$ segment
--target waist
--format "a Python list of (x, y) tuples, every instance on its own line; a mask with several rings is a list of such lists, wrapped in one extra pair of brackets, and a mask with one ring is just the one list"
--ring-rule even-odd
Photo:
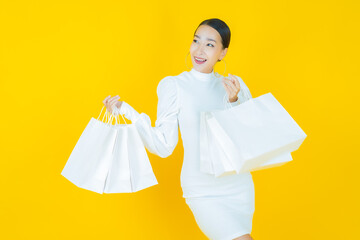
[(211, 174), (189, 175), (181, 174), (181, 185), (183, 192), (183, 198), (195, 197), (208, 196), (216, 196), (233, 194), (242, 192), (243, 190), (254, 186), (252, 175), (249, 171), (245, 173), (237, 174), (219, 177), (217, 178)]

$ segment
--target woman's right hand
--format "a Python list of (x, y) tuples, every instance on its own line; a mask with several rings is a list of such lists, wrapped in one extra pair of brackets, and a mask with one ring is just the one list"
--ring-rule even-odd
[(108, 112), (112, 113), (114, 107), (116, 107), (120, 109), (121, 105), (122, 105), (123, 101), (117, 101), (121, 98), (117, 95), (115, 96), (110, 98), (110, 95), (106, 97), (103, 101), (104, 104)]

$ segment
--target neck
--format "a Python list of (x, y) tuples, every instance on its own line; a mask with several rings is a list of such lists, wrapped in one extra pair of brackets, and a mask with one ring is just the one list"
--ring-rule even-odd
[(207, 80), (211, 80), (215, 78), (215, 73), (213, 68), (212, 71), (213, 72), (208, 73), (204, 73), (199, 71), (194, 68), (192, 68), (190, 72), (193, 76), (194, 78), (195, 76), (195, 79), (207, 81)]

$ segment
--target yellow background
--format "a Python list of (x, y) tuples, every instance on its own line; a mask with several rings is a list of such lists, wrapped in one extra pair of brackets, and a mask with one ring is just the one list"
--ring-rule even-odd
[[(226, 72), (242, 77), (255, 98), (270, 91), (279, 100), (308, 136), (299, 150), (292, 153), (294, 160), (282, 167), (254, 172), (256, 203), (252, 236), (257, 240), (336, 239), (358, 239), (359, 189), (359, 72), (359, 1), (183, 1), (179, 3), (170, 1), (64, 1), (0, 1), (0, 28), (1, 168), (0, 180), (1, 188), (0, 212), (1, 216), (0, 239), (206, 239), (198, 227), (182, 196), (180, 177), (183, 155), (181, 138), (173, 154), (165, 159), (149, 154), (150, 160), (159, 184), (136, 193), (126, 194), (99, 194), (76, 187), (60, 174), (75, 144), (91, 117), (97, 117), (101, 109), (103, 99), (108, 95), (118, 95), (138, 111), (149, 115), (154, 127), (157, 100), (156, 87), (161, 78), (170, 75), (177, 75), (186, 70), (185, 57), (189, 49), (195, 29), (202, 20), (214, 17), (224, 20), (230, 27), (232, 36), (226, 60)], [(214, 69), (222, 75), (224, 69), (223, 62), (219, 62)]]

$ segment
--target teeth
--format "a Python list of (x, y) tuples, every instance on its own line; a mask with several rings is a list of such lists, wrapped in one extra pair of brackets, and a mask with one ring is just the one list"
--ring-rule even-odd
[(201, 60), (195, 57), (195, 59), (202, 62), (207, 61), (205, 60)]

